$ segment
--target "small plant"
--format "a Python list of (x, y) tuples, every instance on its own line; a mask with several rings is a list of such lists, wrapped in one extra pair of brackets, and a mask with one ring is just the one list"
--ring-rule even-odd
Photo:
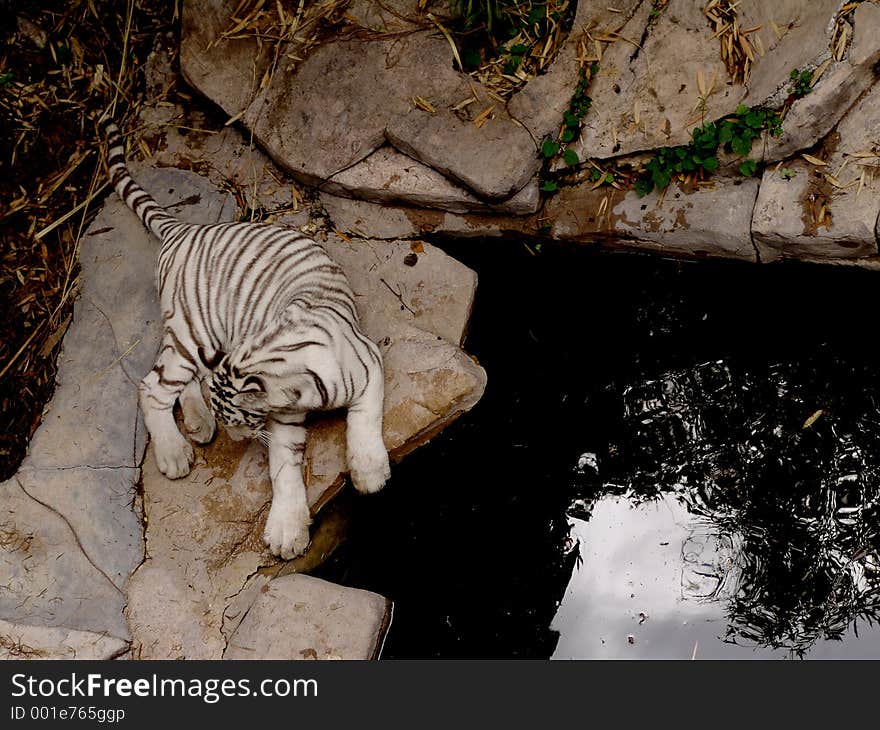
[[(566, 165), (570, 167), (580, 163), (580, 159), (575, 151), (564, 146), (576, 140), (579, 134), (581, 122), (588, 112), (592, 104), (592, 100), (587, 93), (589, 82), (598, 71), (598, 64), (594, 62), (587, 68), (581, 70), (580, 77), (568, 109), (564, 114), (564, 124), (557, 140), (548, 138), (543, 141), (541, 152), (545, 159), (551, 159), (561, 154)], [(548, 189), (544, 192), (553, 192)], [(554, 186), (553, 191), (557, 190)]]
[(780, 171), (780, 176), (782, 179), (787, 181), (792, 179), (796, 176), (797, 172), (789, 168), (782, 168)]
[(7, 73), (0, 74), (0, 86), (7, 86), (12, 82), (13, 78), (13, 73), (9, 72), (5, 72)]
[(796, 98), (801, 98), (812, 92), (812, 72), (808, 70), (793, 69), (790, 74), (790, 78), (792, 85), (789, 89), (789, 93)]
[[(781, 120), (778, 114), (769, 110), (739, 105), (735, 114), (716, 122), (710, 122), (694, 129), (691, 142), (685, 146), (661, 148), (645, 167), (645, 171), (634, 185), (637, 193), (641, 198), (655, 189), (665, 189), (676, 175), (694, 175), (702, 177), (716, 171), (719, 166), (718, 149), (744, 157), (750, 153), (753, 141), (766, 132), (778, 137), (781, 133)], [(757, 160), (745, 159), (739, 166), (740, 173), (749, 177), (757, 172)]]

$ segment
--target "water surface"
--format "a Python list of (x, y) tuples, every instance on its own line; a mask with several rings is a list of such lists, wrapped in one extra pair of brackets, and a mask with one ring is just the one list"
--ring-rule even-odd
[(466, 241), (447, 250), (479, 272), (480, 286), (467, 344), (490, 374), (482, 403), (443, 434), (398, 465), (384, 494), (356, 500), (351, 533), (343, 550), (321, 572), (328, 577), (381, 592), (396, 602), (384, 657), (631, 657), (635, 658), (880, 657), (880, 633), (875, 626), (880, 602), (880, 359), (874, 354), (880, 273), (802, 265), (751, 266), (725, 262), (683, 263), (633, 255), (596, 255), (584, 249), (555, 248), (537, 252), (519, 244)]

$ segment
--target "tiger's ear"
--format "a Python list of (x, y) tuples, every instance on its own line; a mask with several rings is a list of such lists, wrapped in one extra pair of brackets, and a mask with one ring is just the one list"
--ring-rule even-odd
[(260, 411), (268, 408), (267, 401), (267, 395), (265, 391), (257, 390), (236, 393), (232, 398), (231, 401), (234, 406), (250, 410)]
[(203, 365), (210, 370), (214, 370), (220, 363), (227, 354), (221, 350), (217, 350), (211, 358), (207, 357), (203, 347), (199, 346), (198, 349), (198, 355)]

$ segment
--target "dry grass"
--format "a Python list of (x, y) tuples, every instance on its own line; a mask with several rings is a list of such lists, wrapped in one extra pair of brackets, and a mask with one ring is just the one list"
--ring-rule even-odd
[(853, 15), (856, 8), (860, 5), (862, 0), (845, 4), (838, 12), (836, 18), (836, 22), (830, 45), (831, 54), (834, 60), (839, 61), (843, 60), (850, 44), (852, 40), (853, 30)]
[(272, 60), (262, 77), (259, 87), (265, 89), (281, 62), (289, 70), (305, 58), (306, 54), (322, 41), (327, 30), (340, 24), (350, 0), (250, 0), (242, 0), (230, 17), (229, 25), (218, 39), (217, 44), (231, 39), (256, 38), (260, 47), (268, 46)]
[[(530, 80), (545, 72), (557, 54), (569, 32), (577, 3), (572, 0), (549, 0), (546, 4), (547, 17), (540, 23), (529, 23), (529, 14), (534, 6), (529, 0), (512, 6), (506, 11), (512, 22), (519, 28), (516, 34), (504, 43), (505, 51), (490, 59), (469, 75), (485, 86), (496, 100), (502, 101), (510, 97)], [(521, 54), (510, 54), (510, 48), (525, 47), (526, 51)]]
[(703, 11), (712, 24), (715, 36), (719, 39), (722, 59), (733, 83), (746, 84), (756, 57), (764, 53), (759, 36), (754, 34), (754, 40), (749, 37), (763, 27), (761, 26), (744, 29), (740, 26), (737, 11), (738, 2), (734, 0), (709, 0)]
[(135, 4), (132, 0), (50, 0), (40, 3), (17, 3), (0, 33), (4, 41), (0, 57), (0, 317), (5, 324), (0, 333), (0, 480), (11, 475), (19, 463), (54, 387), (56, 353), (77, 292), (77, 254), (79, 241), (103, 190), (103, 164), (98, 149), (95, 121), (108, 108), (124, 123), (137, 103), (142, 79), (141, 68), (158, 30), (170, 27), (176, 4), (149, 0)]

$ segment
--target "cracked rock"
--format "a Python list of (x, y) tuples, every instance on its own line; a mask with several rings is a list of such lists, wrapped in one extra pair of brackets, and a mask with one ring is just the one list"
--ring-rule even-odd
[(826, 158), (826, 166), (816, 166), (801, 158), (788, 161), (780, 168), (768, 168), (764, 173), (754, 213), (753, 233), (763, 261), (771, 261), (783, 258), (832, 259), (850, 259), (877, 256), (878, 250), (875, 227), (880, 211), (880, 183), (875, 178), (873, 169), (880, 161), (875, 150), (875, 131), (880, 123), (880, 87), (875, 86), (847, 114), (825, 142), (824, 151), (817, 153)]
[(758, 191), (758, 181), (754, 179), (718, 179), (712, 185), (692, 190), (684, 190), (674, 183), (661, 193), (655, 191), (642, 199), (633, 191), (591, 190), (592, 184), (587, 182), (577, 186), (562, 188), (559, 193), (548, 201), (544, 213), (552, 226), (550, 235), (557, 239), (604, 243), (692, 256), (714, 256), (755, 261), (756, 257), (750, 230), (750, 218)]
[(250, 659), (256, 657), (264, 659), (371, 659), (378, 657), (390, 618), (390, 602), (380, 595), (357, 589), (339, 586), (307, 575), (295, 574), (276, 578), (264, 586), (230, 639), (223, 657), (229, 659)]

